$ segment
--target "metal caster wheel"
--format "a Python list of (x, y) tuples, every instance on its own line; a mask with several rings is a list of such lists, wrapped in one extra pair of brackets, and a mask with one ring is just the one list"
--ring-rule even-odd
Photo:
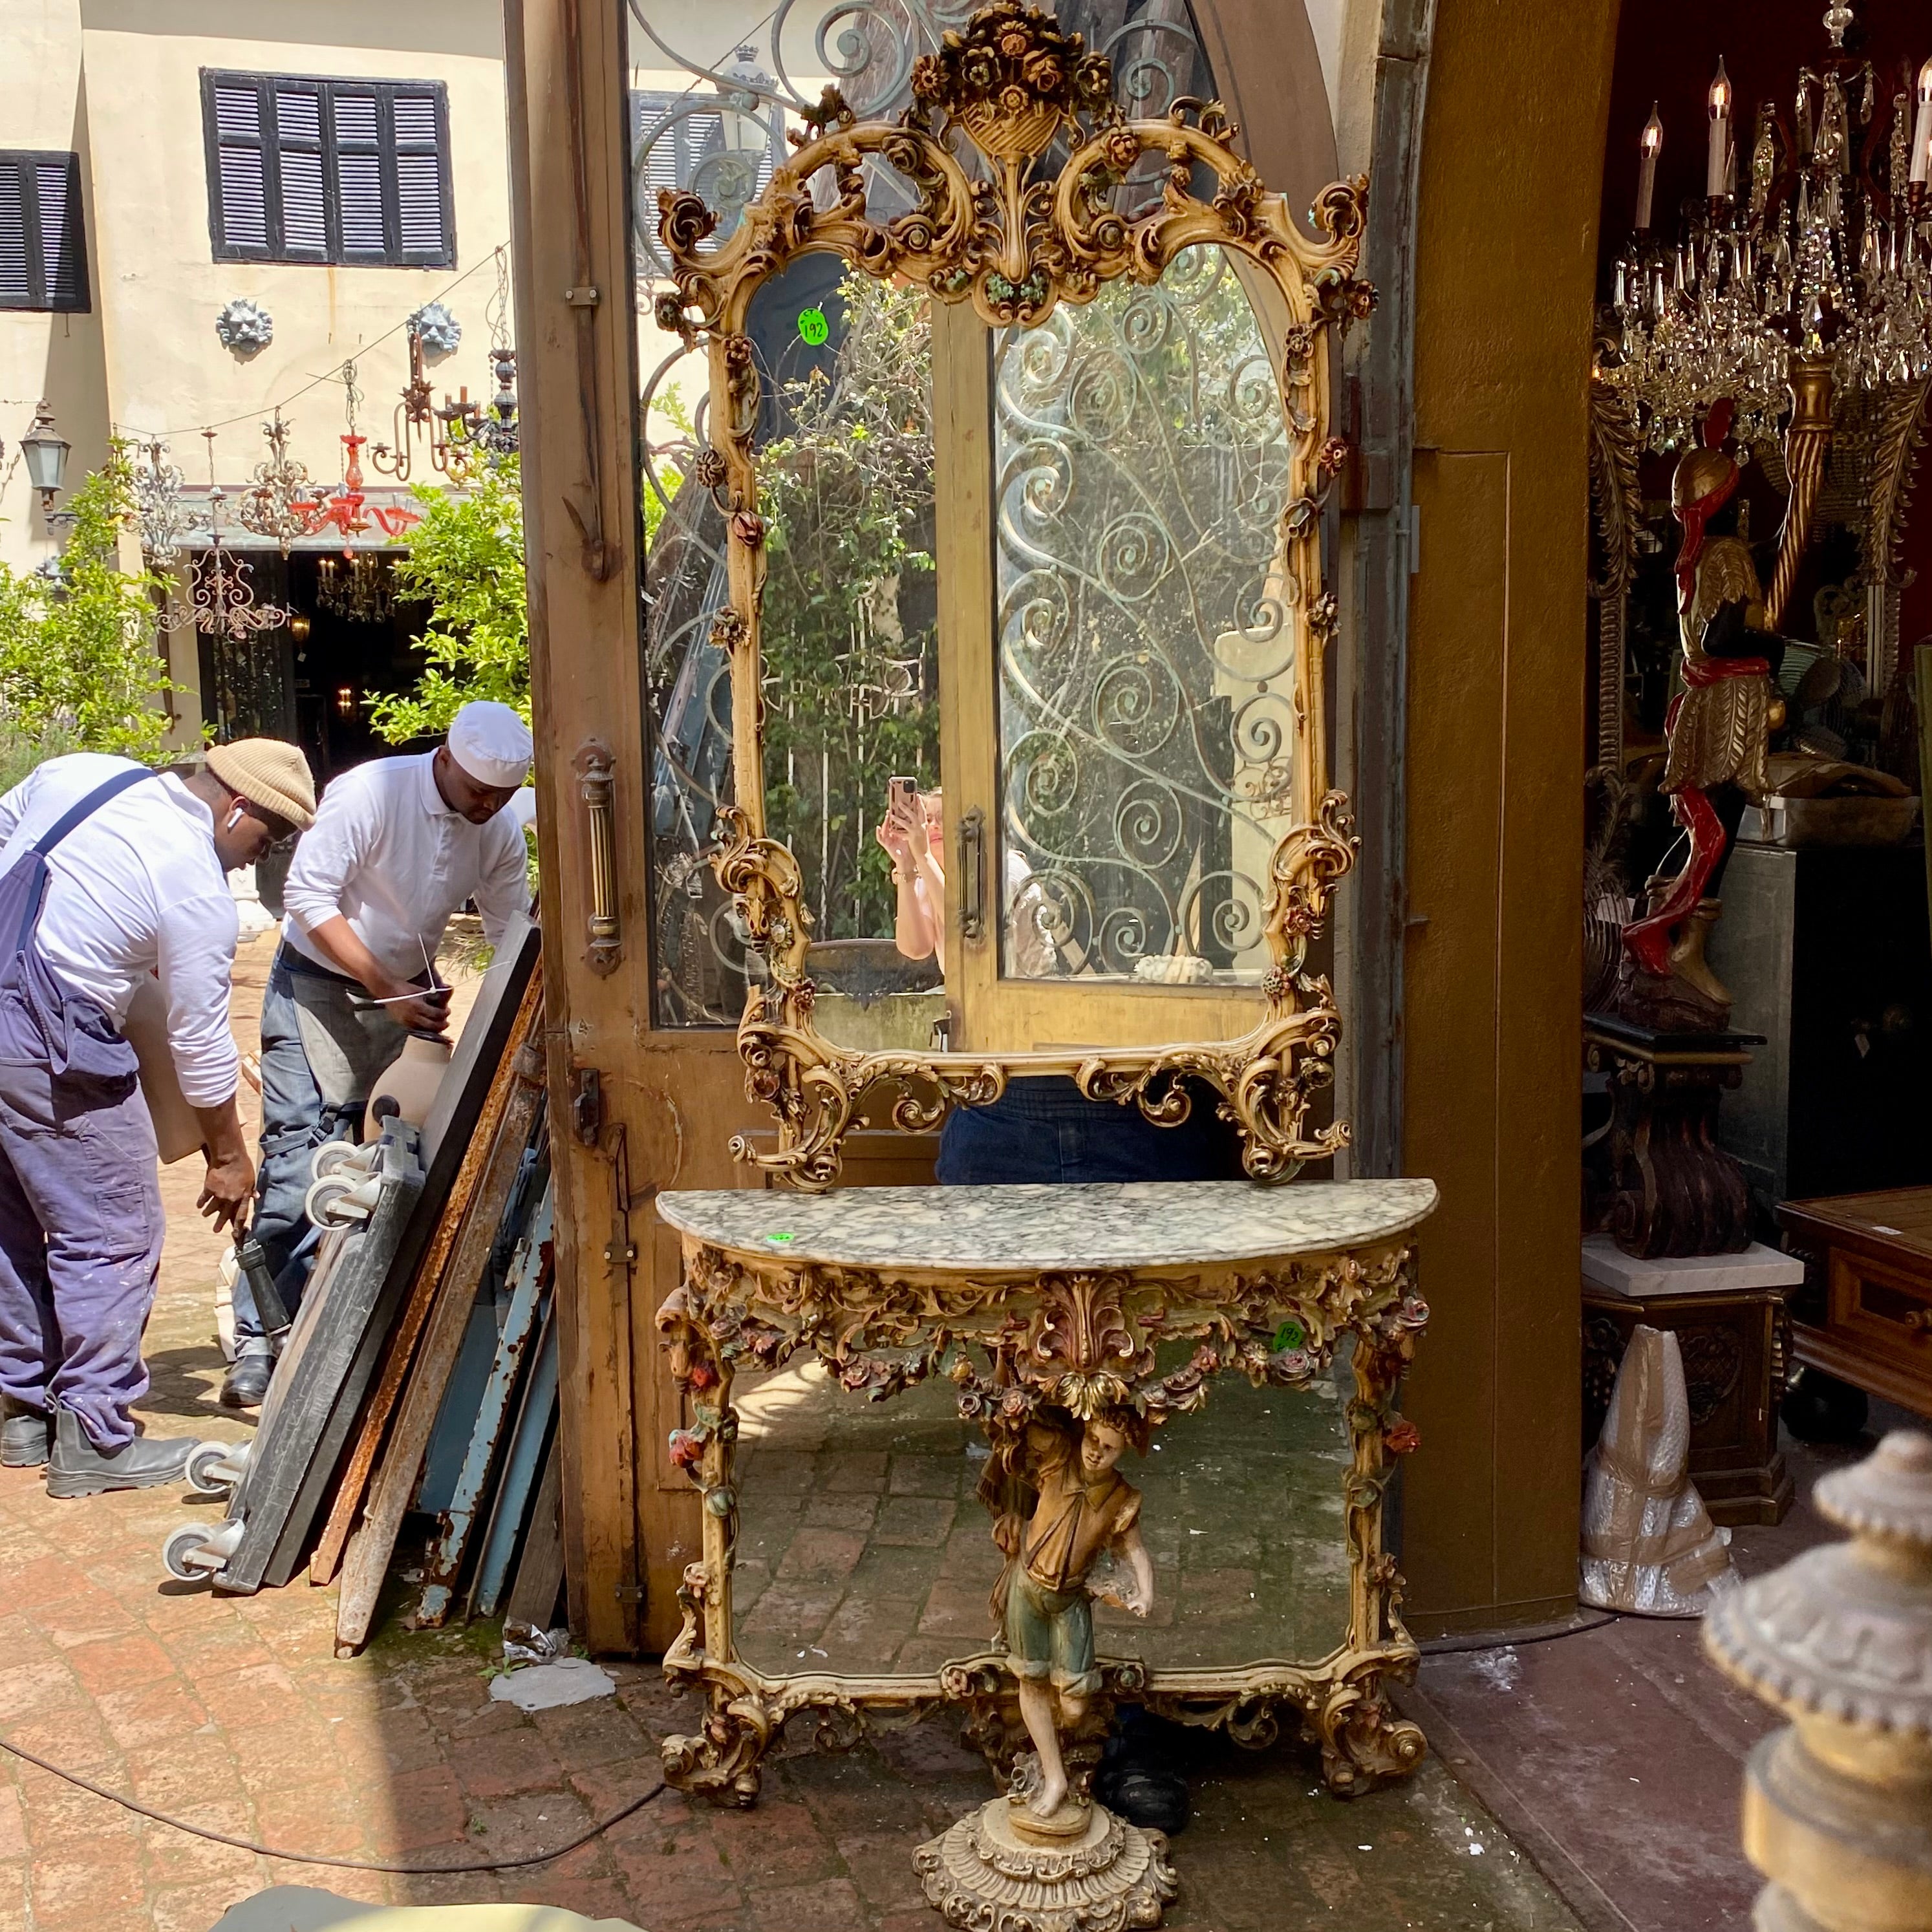
[(311, 1157), (311, 1178), (317, 1181), (347, 1166), (365, 1165), (360, 1159), (364, 1150), (352, 1142), (332, 1139), (316, 1149)]
[(242, 1475), (250, 1444), (208, 1442), (200, 1445), (190, 1455), (184, 1472), (185, 1479), (193, 1494), (211, 1497), (224, 1497), (231, 1493)]
[(203, 1581), (213, 1573), (211, 1565), (196, 1563), (194, 1559), (206, 1550), (215, 1533), (211, 1528), (191, 1523), (176, 1529), (167, 1537), (162, 1547), (162, 1560), (170, 1576), (180, 1581)]

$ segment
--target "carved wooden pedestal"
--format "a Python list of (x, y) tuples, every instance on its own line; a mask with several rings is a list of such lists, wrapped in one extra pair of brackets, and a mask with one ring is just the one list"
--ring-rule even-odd
[(1725, 1257), (1726, 1286), (1699, 1286), (1692, 1270), (1666, 1262), (1657, 1265), (1658, 1281), (1636, 1294), (1593, 1282), (1588, 1246), (1583, 1291), (1584, 1361), (1583, 1442), (1586, 1450), (1600, 1434), (1618, 1369), (1633, 1329), (1640, 1323), (1678, 1335), (1683, 1360), (1691, 1425), (1688, 1471), (1714, 1522), (1728, 1526), (1781, 1522), (1792, 1499), (1794, 1486), (1778, 1445), (1778, 1407), (1784, 1386), (1787, 1353), (1785, 1280), (1798, 1271), (1787, 1258), (1760, 1247), (1748, 1251), (1759, 1264)]
[(1740, 1252), (1750, 1240), (1750, 1199), (1743, 1169), (1716, 1142), (1716, 1118), (1720, 1094), (1737, 1086), (1760, 1035), (1667, 1033), (1593, 1013), (1586, 1021), (1586, 1065), (1608, 1075), (1612, 1114), (1600, 1169), (1598, 1221), (1626, 1253), (1643, 1258)]
[[(1431, 1183), (1393, 1180), (1260, 1189), (1240, 1183), (859, 1190), (818, 1197), (752, 1190), (662, 1195), (657, 1206), (684, 1241), (684, 1281), (657, 1315), (672, 1374), (690, 1406), (671, 1455), (704, 1491), (704, 1558), (686, 1571), (684, 1629), (664, 1661), (667, 1676), (705, 1696), (702, 1728), (664, 1743), (665, 1776), (676, 1787), (724, 1803), (754, 1802), (762, 1757), (792, 1718), (823, 1746), (855, 1743), (872, 1714), (902, 1719), (952, 1706), (1003, 1775), (1022, 1743), (1016, 1678), (1005, 1642), (974, 1647), (922, 1674), (764, 1673), (740, 1652), (732, 1605), (741, 1516), (734, 1378), (813, 1358), (850, 1396), (889, 1402), (928, 1382), (952, 1384), (958, 1417), (983, 1429), (1003, 1468), (1024, 1439), (1084, 1421), (1140, 1434), (1204, 1408), (1220, 1377), (1330, 1400), (1338, 1348), (1353, 1371), (1336, 1529), (1346, 1538), (1348, 1592), (1305, 1658), (1276, 1652), (1172, 1668), (1117, 1651), (1126, 1634), (1102, 1631), (1084, 1718), (1060, 1735), (1073, 1787), (1066, 1810), (1034, 1827), (1010, 1818), (1001, 1797), (920, 1852), (929, 1894), (957, 1924), (1054, 1932), (1153, 1924), (1172, 1886), (1161, 1840), (1114, 1820), (1082, 1789), (1112, 1706), (1129, 1700), (1176, 1721), (1224, 1727), (1241, 1743), (1267, 1744), (1289, 1718), (1318, 1746), (1330, 1787), (1348, 1795), (1414, 1768), (1426, 1749), (1420, 1730), (1390, 1709), (1384, 1685), (1412, 1672), (1418, 1652), (1400, 1618), (1402, 1581), (1381, 1540), (1384, 1496), (1396, 1456), (1417, 1446), (1416, 1430), (1396, 1410), (1398, 1384), (1426, 1319), (1407, 1236), (1435, 1205)], [(1076, 1812), (1086, 1837), (1042, 1844), (1040, 1834)], [(1211, 1510), (1192, 1534), (1214, 1534)]]

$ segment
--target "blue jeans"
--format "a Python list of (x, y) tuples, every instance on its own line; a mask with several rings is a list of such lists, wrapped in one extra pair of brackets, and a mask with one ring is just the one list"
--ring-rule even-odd
[[(292, 1315), (298, 1306), (312, 1264), (313, 1250), (296, 1253), (310, 1231), (304, 1206), (314, 1150), (330, 1140), (358, 1138), (367, 1098), (376, 1080), (400, 1051), (406, 1032), (381, 1009), (351, 1001), (352, 985), (333, 976), (294, 970), (285, 949), (277, 952), (262, 1007), (260, 1060), (262, 1126), (256, 1197), (252, 1226), (285, 1307)], [(238, 1275), (232, 1295), (238, 1337), (259, 1337), (263, 1330), (244, 1276)]]
[(1190, 1088), (1194, 1104), (1188, 1119), (1177, 1127), (1160, 1127), (1148, 1120), (1135, 1105), (1087, 1100), (1070, 1078), (1015, 1078), (999, 1100), (984, 1107), (955, 1108), (944, 1125), (936, 1177), (941, 1185), (1102, 1183), (1240, 1178), (1240, 1141), (1234, 1127), (1216, 1117), (1216, 1094), (1198, 1083)]

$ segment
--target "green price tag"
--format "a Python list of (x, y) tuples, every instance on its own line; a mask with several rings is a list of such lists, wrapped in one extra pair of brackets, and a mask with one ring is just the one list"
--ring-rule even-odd
[(1289, 1319), (1283, 1322), (1274, 1336), (1273, 1348), (1276, 1352), (1302, 1347), (1305, 1340), (1305, 1331), (1298, 1322)]
[(829, 322), (823, 311), (817, 307), (811, 307), (801, 310), (797, 319), (800, 337), (807, 345), (815, 347), (826, 343), (830, 333)]
[(796, 1238), (794, 1233), (790, 1232), (769, 1232), (764, 1238), (769, 1244), (782, 1245), (790, 1244), (795, 1240)]

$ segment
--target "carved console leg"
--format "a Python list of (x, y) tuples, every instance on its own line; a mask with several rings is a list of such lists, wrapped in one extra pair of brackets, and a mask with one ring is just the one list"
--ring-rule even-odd
[(1426, 1754), (1426, 1742), (1419, 1726), (1394, 1713), (1383, 1695), (1381, 1673), (1371, 1672), (1352, 1682), (1336, 1684), (1307, 1724), (1310, 1737), (1321, 1748), (1324, 1778), (1332, 1793), (1342, 1797), (1354, 1797), (1385, 1781), (1407, 1776), (1418, 1766)]
[(665, 1780), (675, 1790), (717, 1803), (748, 1809), (756, 1802), (761, 1783), (760, 1760), (776, 1737), (778, 1726), (765, 1701), (752, 1693), (733, 1696), (721, 1685), (709, 1686), (711, 1706), (700, 1731), (694, 1736), (674, 1736), (664, 1739), (660, 1748)]

